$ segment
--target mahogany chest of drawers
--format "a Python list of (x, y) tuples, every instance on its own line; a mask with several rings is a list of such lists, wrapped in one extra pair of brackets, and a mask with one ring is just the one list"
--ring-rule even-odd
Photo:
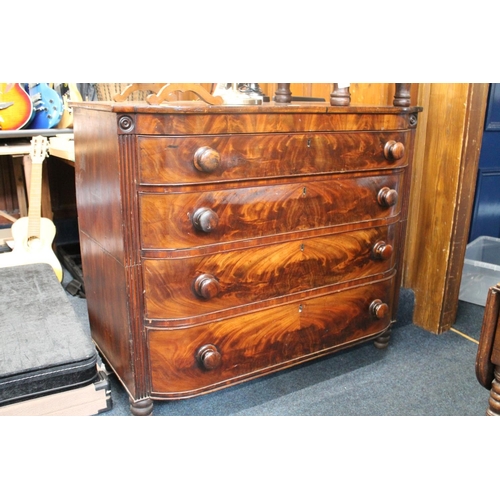
[(92, 334), (99, 349), (130, 395), (132, 414), (149, 414), (154, 401), (185, 398), (206, 393), (300, 363), (373, 338), (378, 347), (386, 347), (397, 307), (408, 204), (412, 151), (418, 108), (335, 106), (324, 104), (265, 104), (261, 106), (208, 105), (200, 102), (157, 105), (135, 102), (74, 103), (74, 119), (77, 197), (83, 270)]

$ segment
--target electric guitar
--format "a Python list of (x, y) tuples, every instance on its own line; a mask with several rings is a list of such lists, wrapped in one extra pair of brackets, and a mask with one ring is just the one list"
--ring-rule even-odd
[(49, 219), (41, 217), (42, 164), (47, 154), (48, 142), (46, 137), (38, 136), (31, 139), (32, 149), (30, 156), (32, 160), (31, 179), (30, 185), (28, 217), (22, 217), (14, 222), (11, 229), (14, 242), (12, 251), (0, 253), (0, 267), (8, 267), (26, 264), (43, 263), (50, 264), (60, 283), (63, 277), (62, 267), (53, 250), (52, 245), (56, 232), (55, 224)]
[(50, 87), (47, 83), (29, 83), (29, 94), (32, 100), (34, 109), (34, 116), (29, 126), (30, 129), (49, 129), (55, 127), (59, 122), (61, 120), (63, 108), (63, 101), (56, 91)]
[(29, 124), (33, 113), (33, 106), (31, 98), (19, 83), (0, 83), (0, 130), (18, 130)]

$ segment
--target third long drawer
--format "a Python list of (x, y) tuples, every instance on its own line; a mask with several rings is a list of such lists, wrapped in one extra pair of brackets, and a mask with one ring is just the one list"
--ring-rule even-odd
[(161, 259), (143, 259), (146, 318), (153, 319), (180, 320), (185, 324), (208, 314), (231, 314), (233, 309), (265, 301), (371, 276), (382, 275), (393, 269), (398, 247), (396, 224), (312, 238), (296, 238), (284, 243), (257, 246), (247, 249), (213, 253), (208, 255)]

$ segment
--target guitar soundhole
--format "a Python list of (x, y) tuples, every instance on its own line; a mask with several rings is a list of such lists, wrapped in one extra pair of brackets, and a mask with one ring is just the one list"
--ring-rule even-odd
[(27, 240), (27, 246), (31, 249), (39, 249), (41, 246), (41, 241), (39, 237), (35, 236), (29, 236)]

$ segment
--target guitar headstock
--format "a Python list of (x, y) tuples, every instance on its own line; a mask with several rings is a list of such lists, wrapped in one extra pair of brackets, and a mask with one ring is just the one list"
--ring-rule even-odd
[(42, 163), (47, 155), (48, 147), (48, 141), (46, 137), (40, 135), (32, 138), (31, 143), (32, 147), (31, 148), (30, 156), (33, 163)]

